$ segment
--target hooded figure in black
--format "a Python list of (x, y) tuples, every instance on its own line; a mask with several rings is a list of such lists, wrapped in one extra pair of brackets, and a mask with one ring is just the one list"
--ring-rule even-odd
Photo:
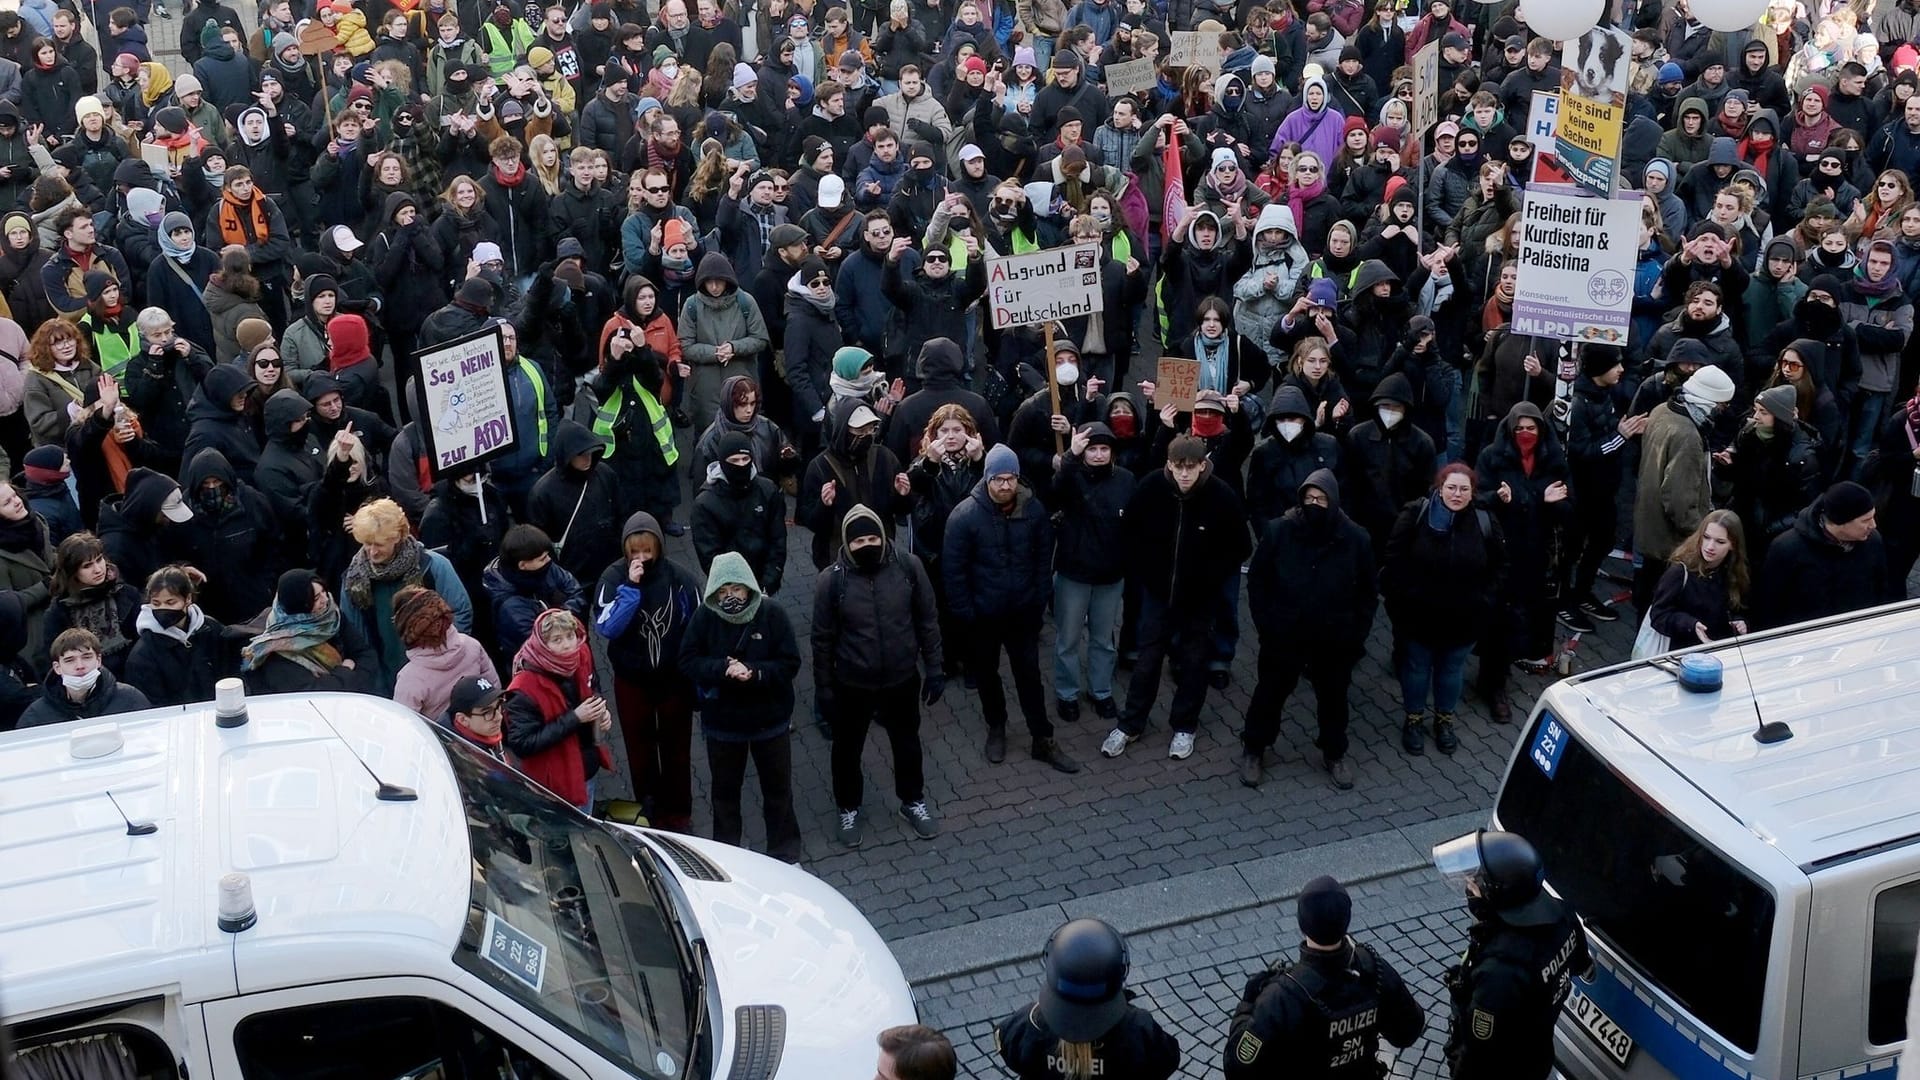
[(1249, 607), (1260, 636), (1258, 680), (1244, 719), (1242, 781), (1256, 787), (1261, 777), (1261, 757), (1275, 742), (1287, 700), (1303, 673), (1312, 685), (1317, 705), (1318, 735), (1315, 742), (1336, 787), (1353, 787), (1351, 767), (1347, 763), (1348, 692), (1353, 668), (1363, 654), (1378, 604), (1373, 545), (1366, 531), (1340, 511), (1339, 486), (1331, 470), (1317, 469), (1297, 488), (1297, 504), (1266, 524), (1248, 570)]
[(244, 398), (253, 385), (252, 378), (245, 369), (233, 364), (219, 364), (207, 374), (188, 409), (189, 431), (180, 459), (189, 464), (201, 450), (217, 449), (243, 480), (251, 480), (261, 454), (261, 448), (245, 412)]
[[(485, 595), (483, 580), (484, 568), (495, 555), (511, 523), (506, 499), (482, 468), (478, 470), (469, 469), (446, 474), (432, 484), (426, 507), (419, 518), (418, 537), (425, 546), (441, 552), (451, 563), (471, 597)], [(472, 637), (486, 645), (493, 642), (491, 605), (475, 604)]]
[[(1762, 353), (1769, 358), (1776, 358), (1797, 339), (1808, 339), (1823, 346), (1823, 354), (1816, 356), (1801, 355), (1817, 388), (1831, 392), (1841, 417), (1851, 416), (1851, 404), (1857, 392), (1863, 369), (1855, 328), (1846, 324), (1838, 304), (1848, 295), (1840, 276), (1819, 273), (1809, 283), (1809, 295), (1796, 303), (1792, 319), (1779, 323), (1768, 335)], [(1815, 291), (1825, 293), (1833, 304), (1810, 298)]]
[(1298, 504), (1299, 492), (1311, 475), (1322, 470), (1338, 475), (1343, 465), (1340, 443), (1333, 435), (1318, 430), (1313, 421), (1314, 411), (1298, 386), (1282, 384), (1273, 394), (1265, 435), (1251, 455), (1246, 482), (1247, 508), (1256, 536), (1264, 536), (1268, 525)]
[(1351, 514), (1374, 539), (1376, 553), (1383, 552), (1385, 539), (1402, 506), (1428, 492), (1437, 466), (1436, 449), (1430, 437), (1411, 420), (1412, 386), (1404, 374), (1394, 373), (1381, 381), (1371, 397), (1372, 414), (1352, 429), (1348, 445), (1351, 455), (1348, 467)]
[(246, 622), (267, 608), (273, 597), (277, 570), (284, 564), (280, 556), (281, 533), (269, 499), (239, 479), (232, 465), (216, 450), (202, 450), (188, 462), (182, 477), (182, 491), (195, 516), (185, 527), (193, 537), (193, 548), (201, 554), (195, 565), (205, 568), (208, 579), (201, 598), (207, 611), (228, 624)]
[[(382, 214), (383, 226), (370, 243), (369, 260), (374, 268), (382, 300), (380, 319), (399, 365), (396, 378), (402, 380), (413, 374), (417, 365), (413, 357), (417, 337), (424, 320), (441, 305), (444, 295), (440, 281), (444, 268), (441, 246), (414, 196), (401, 190), (388, 194)], [(412, 402), (402, 403), (410, 411)]]
[[(813, 532), (812, 554), (817, 570), (832, 562), (842, 519), (856, 505), (866, 505), (889, 522), (910, 511), (914, 501), (906, 474), (892, 451), (877, 443), (878, 419), (864, 402), (849, 398), (839, 398), (829, 408), (827, 449), (810, 461), (799, 486), (795, 519)], [(834, 485), (830, 496), (825, 487), (830, 483)]]
[(1404, 293), (1398, 287), (1400, 278), (1381, 261), (1369, 259), (1360, 266), (1353, 280), (1349, 299), (1340, 307), (1338, 336), (1329, 353), (1344, 385), (1354, 398), (1370, 397), (1386, 371), (1394, 352), (1406, 337), (1412, 311)]
[(966, 409), (978, 428), (983, 445), (990, 448), (1001, 440), (998, 424), (985, 398), (970, 389), (965, 374), (965, 361), (960, 348), (952, 339), (937, 337), (925, 342), (917, 358), (916, 378), (909, 380), (919, 386), (894, 408), (886, 428), (886, 443), (898, 460), (911, 462), (919, 456), (926, 425), (940, 406), (951, 403)]
[(555, 561), (581, 582), (591, 581), (619, 552), (619, 530), (623, 512), (620, 483), (614, 469), (600, 460), (607, 447), (585, 427), (571, 420), (561, 420), (555, 427), (553, 438), (555, 464), (534, 484), (527, 503), (528, 522), (542, 529), (555, 542)]
[(191, 512), (190, 506), (167, 511), (162, 508), (181, 486), (169, 476), (143, 467), (129, 471), (124, 493), (108, 497), (101, 505), (98, 530), (110, 560), (126, 580), (143, 582), (159, 567), (173, 561), (191, 562), (197, 556), (191, 532), (183, 527)]
[(1163, 253), (1163, 277), (1161, 285), (1161, 307), (1166, 343), (1188, 343), (1195, 333), (1200, 302), (1207, 297), (1230, 297), (1233, 284), (1246, 273), (1252, 258), (1251, 245), (1238, 243), (1214, 212), (1196, 208)]
[(305, 513), (310, 489), (322, 479), (326, 449), (315, 437), (311, 418), (312, 406), (299, 391), (283, 389), (274, 393), (262, 407), (261, 414), (267, 441), (254, 472), (255, 486), (270, 502), (283, 532), (291, 537), (305, 521)]
[(1538, 662), (1552, 658), (1556, 591), (1552, 586), (1555, 533), (1571, 522), (1573, 508), (1569, 460), (1553, 429), (1537, 405), (1523, 401), (1511, 407), (1492, 443), (1482, 450), (1476, 465), (1476, 499), (1497, 518), (1510, 560), (1502, 591), (1481, 641), (1478, 690), (1487, 701), (1503, 700), (1512, 661)]
[[(728, 550), (742, 555), (767, 596), (777, 593), (784, 578), (787, 548), (784, 499), (773, 481), (760, 474), (752, 459), (752, 442), (746, 435), (731, 430), (721, 435), (704, 484), (695, 497), (691, 525), (696, 554), (702, 567), (711, 567), (716, 556)], [(735, 460), (741, 453), (749, 456), (745, 464)]]

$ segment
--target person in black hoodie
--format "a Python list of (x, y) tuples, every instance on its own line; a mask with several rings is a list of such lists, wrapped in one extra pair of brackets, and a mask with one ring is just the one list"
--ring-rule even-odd
[(101, 506), (98, 530), (110, 560), (129, 581), (145, 580), (154, 570), (172, 561), (188, 561), (194, 556), (193, 535), (182, 527), (193, 520), (193, 510), (183, 497), (179, 484), (167, 475), (142, 467), (128, 472), (124, 494), (109, 497)]
[(1094, 421), (1077, 428), (1053, 479), (1053, 502), (1061, 516), (1053, 562), (1054, 680), (1056, 709), (1063, 723), (1077, 722), (1080, 708), (1080, 650), (1084, 641), (1087, 655), (1086, 689), (1098, 718), (1111, 723), (1118, 719), (1118, 706), (1112, 691), (1126, 584), (1122, 516), (1136, 484), (1134, 473), (1115, 464), (1116, 437), (1106, 423)]
[(204, 613), (197, 603), (198, 585), (185, 569), (175, 566), (159, 569), (147, 580), (144, 604), (140, 606), (135, 623), (137, 634), (126, 659), (126, 680), (141, 689), (155, 707), (213, 700), (216, 682), (236, 671), (237, 647), (227, 639), (226, 626)]
[[(1056, 334), (1053, 343), (1055, 374), (1058, 393), (1058, 410), (1054, 406), (1054, 395), (1043, 374), (1035, 373), (1021, 380), (1023, 384), (1038, 386), (1017, 408), (1009, 425), (1006, 444), (1018, 454), (1023, 478), (1032, 490), (1043, 495), (1043, 501), (1051, 503), (1053, 475), (1059, 448), (1064, 444), (1064, 437), (1082, 424), (1101, 418), (1104, 414), (1099, 398), (1100, 379), (1090, 378), (1080, 364), (1080, 350), (1070, 338)], [(1033, 369), (1024, 365), (1020, 369), (1023, 375)]]
[(308, 421), (316, 445), (324, 447), (349, 426), (368, 452), (370, 465), (377, 470), (383, 466), (388, 452), (399, 433), (372, 411), (347, 405), (343, 386), (326, 371), (309, 372), (300, 385), (300, 393), (314, 407)]
[(1373, 546), (1365, 530), (1341, 512), (1338, 483), (1330, 469), (1315, 470), (1298, 488), (1298, 504), (1265, 525), (1248, 571), (1249, 604), (1260, 636), (1258, 680), (1243, 720), (1241, 783), (1257, 788), (1262, 776), (1262, 757), (1276, 740), (1287, 700), (1303, 674), (1312, 685), (1317, 706), (1318, 734), (1315, 742), (1334, 785), (1343, 790), (1354, 787), (1352, 769), (1347, 760), (1348, 695), (1353, 669), (1363, 655), (1378, 603)]
[(206, 609), (225, 622), (243, 622), (258, 614), (271, 602), (277, 569), (285, 564), (280, 555), (282, 532), (270, 500), (240, 479), (219, 450), (202, 450), (189, 461), (182, 475), (182, 491), (195, 513), (187, 528), (193, 538), (191, 544), (199, 556), (194, 564), (208, 571), (205, 589)]
[(323, 447), (315, 437), (311, 421), (312, 406), (298, 391), (283, 389), (275, 392), (261, 409), (266, 445), (255, 468), (253, 485), (269, 500), (283, 535), (297, 534), (305, 520), (305, 512), (311, 488), (321, 480), (328, 455), (323, 455)]
[(1130, 523), (1124, 549), (1130, 576), (1144, 593), (1137, 631), (1138, 653), (1121, 719), (1102, 744), (1101, 754), (1116, 758), (1144, 732), (1158, 692), (1163, 658), (1172, 666), (1175, 689), (1169, 720), (1174, 733), (1168, 756), (1179, 760), (1190, 756), (1206, 691), (1211, 632), (1224, 583), (1236, 574), (1252, 549), (1242, 502), (1227, 482), (1212, 473), (1204, 440), (1184, 435), (1170, 445), (1165, 468), (1143, 475), (1123, 513)]
[(1314, 410), (1299, 387), (1285, 383), (1275, 391), (1268, 415), (1266, 438), (1261, 440), (1251, 455), (1246, 481), (1247, 508), (1256, 536), (1264, 536), (1268, 525), (1298, 504), (1299, 492), (1310, 475), (1323, 470), (1339, 475), (1344, 463), (1340, 443), (1334, 436), (1319, 430), (1314, 422)]
[(928, 422), (943, 404), (956, 404), (965, 409), (975, 424), (984, 447), (990, 447), (1001, 441), (998, 425), (985, 398), (968, 387), (965, 377), (965, 362), (959, 345), (953, 339), (937, 337), (924, 342), (917, 359), (915, 376), (909, 381), (918, 385), (893, 411), (886, 429), (886, 445), (900, 461), (911, 461), (919, 456)]
[(1505, 702), (1510, 665), (1516, 660), (1537, 674), (1550, 665), (1553, 654), (1553, 619), (1555, 606), (1551, 581), (1554, 534), (1569, 523), (1573, 506), (1569, 464), (1564, 449), (1538, 406), (1522, 401), (1510, 409), (1492, 443), (1481, 451), (1476, 466), (1477, 500), (1497, 518), (1510, 560), (1502, 591), (1494, 600), (1494, 613), (1482, 638), (1476, 690), (1486, 702)]
[(701, 700), (701, 724), (713, 779), (711, 790), (715, 840), (736, 846), (742, 843), (740, 793), (749, 756), (758, 772), (769, 856), (796, 865), (805, 852), (792, 800), (791, 717), (794, 706), (793, 684), (802, 664), (794, 632), (783, 606), (768, 602), (744, 557), (734, 552), (722, 552), (714, 562), (701, 607), (694, 613), (680, 645), (678, 663)]
[[(417, 374), (416, 343), (425, 319), (440, 306), (443, 296), (440, 280), (444, 267), (439, 241), (420, 211), (418, 200), (406, 191), (388, 194), (381, 217), (385, 224), (371, 242), (371, 255), (382, 299), (380, 319), (397, 364), (394, 379), (403, 382)], [(414, 402), (402, 401), (402, 412), (410, 415)]]
[(122, 684), (104, 666), (98, 638), (89, 631), (76, 628), (63, 632), (54, 642), (52, 667), (43, 685), (42, 696), (21, 714), (18, 727), (23, 729), (69, 721), (140, 711), (151, 707), (148, 699), (136, 688)]
[(1388, 532), (1403, 505), (1427, 492), (1438, 461), (1432, 439), (1411, 420), (1412, 387), (1406, 376), (1397, 372), (1382, 379), (1370, 398), (1374, 415), (1353, 427), (1348, 444), (1351, 458), (1348, 469), (1352, 516), (1374, 539), (1376, 557), (1383, 553)]
[(555, 464), (534, 484), (527, 503), (527, 521), (555, 539), (555, 561), (581, 582), (591, 580), (619, 553), (620, 539), (617, 533), (622, 505), (620, 481), (612, 467), (599, 460), (607, 447), (584, 426), (571, 420), (561, 420), (555, 427), (553, 438)]
[(829, 407), (827, 448), (809, 462), (799, 486), (795, 518), (813, 533), (812, 553), (816, 569), (823, 569), (831, 562), (840, 523), (855, 504), (868, 506), (889, 522), (911, 511), (914, 502), (910, 478), (890, 450), (876, 443), (881, 419), (868, 404), (853, 398), (837, 398)]
[(1350, 297), (1339, 309), (1337, 338), (1330, 342), (1332, 359), (1343, 384), (1354, 398), (1371, 398), (1375, 387), (1381, 380), (1398, 345), (1406, 338), (1412, 312), (1405, 294), (1398, 288), (1401, 278), (1379, 260), (1370, 259), (1362, 263), (1352, 281)]
[(218, 450), (242, 480), (251, 480), (261, 454), (261, 448), (245, 413), (246, 399), (253, 382), (245, 368), (231, 364), (220, 364), (212, 368), (201, 383), (187, 412), (190, 427), (181, 455), (183, 463), (190, 463), (201, 450)]
[(1219, 216), (1205, 208), (1194, 208), (1173, 235), (1173, 242), (1163, 251), (1161, 297), (1164, 343), (1189, 343), (1196, 330), (1201, 301), (1206, 298), (1231, 296), (1232, 285), (1247, 272), (1252, 256), (1251, 245), (1237, 242), (1222, 226)]
[(623, 531), (621, 555), (601, 572), (592, 602), (595, 629), (606, 639), (607, 656), (614, 675), (614, 698), (633, 775), (633, 789), (649, 800), (649, 818), (657, 827), (684, 832), (691, 827), (692, 803), (690, 748), (694, 694), (692, 683), (679, 666), (682, 640), (700, 601), (699, 577), (666, 557), (664, 533), (654, 516), (640, 511), (627, 518)]
[(742, 555), (756, 582), (756, 592), (769, 596), (776, 594), (784, 578), (787, 550), (784, 501), (775, 482), (759, 473), (753, 459), (751, 439), (737, 431), (729, 431), (719, 437), (715, 459), (694, 501), (691, 524), (695, 551), (701, 567), (711, 567), (718, 556), (729, 551)]
[(1571, 487), (1578, 496), (1566, 537), (1567, 547), (1561, 558), (1562, 589), (1556, 617), (1561, 624), (1575, 633), (1593, 632), (1595, 621), (1610, 622), (1617, 618), (1609, 604), (1592, 595), (1599, 568), (1612, 550), (1618, 529), (1617, 501), (1621, 487), (1628, 440), (1646, 430), (1647, 416), (1622, 417), (1617, 392), (1624, 374), (1623, 358), (1618, 347), (1590, 343), (1581, 348), (1580, 375), (1573, 387), (1567, 439)]

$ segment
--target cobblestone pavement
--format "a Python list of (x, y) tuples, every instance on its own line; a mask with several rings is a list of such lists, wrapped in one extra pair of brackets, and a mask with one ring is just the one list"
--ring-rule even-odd
[[(1180, 1038), (1183, 1078), (1218, 1078), (1228, 1022), (1249, 977), (1297, 949), (1298, 938), (1291, 901), (1130, 937), (1134, 1003), (1153, 1012), (1163, 1027)], [(1396, 1056), (1393, 1077), (1444, 1078), (1443, 1050), (1448, 1020), (1442, 985), (1445, 971), (1464, 947), (1467, 918), (1462, 901), (1433, 871), (1418, 871), (1350, 887), (1354, 905), (1352, 936), (1373, 949), (1403, 976), (1428, 1015), (1425, 1037)], [(915, 989), (923, 1021), (946, 1032), (955, 1041), (963, 1077), (1007, 1077), (996, 1051), (993, 1030), (1000, 1019), (1031, 1001), (1039, 986), (1040, 966), (1036, 960), (928, 984)]]

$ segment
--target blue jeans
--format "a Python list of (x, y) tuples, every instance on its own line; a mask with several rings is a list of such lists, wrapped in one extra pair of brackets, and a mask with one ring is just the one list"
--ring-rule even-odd
[(1444, 419), (1445, 441), (1439, 464), (1443, 465), (1462, 460), (1464, 454), (1464, 422), (1465, 398), (1461, 371), (1450, 364), (1442, 362), (1430, 364), (1424, 373), (1430, 406), (1438, 411)]
[(1078, 674), (1080, 649), (1084, 640), (1087, 656), (1087, 689), (1095, 700), (1111, 699), (1125, 583), (1119, 582), (1103, 585), (1086, 584), (1056, 573), (1054, 581), (1054, 615), (1056, 626), (1054, 669), (1055, 696), (1062, 701), (1078, 700), (1080, 690)]
[(1847, 475), (1858, 482), (1866, 457), (1874, 449), (1882, 422), (1886, 418), (1891, 396), (1890, 392), (1866, 391), (1857, 392), (1852, 404), (1850, 452), (1851, 462)]
[(1462, 696), (1465, 666), (1472, 651), (1472, 643), (1441, 649), (1437, 649), (1413, 640), (1401, 639), (1402, 656), (1396, 672), (1401, 685), (1404, 711), (1410, 715), (1426, 709), (1430, 698), (1435, 712), (1456, 712)]

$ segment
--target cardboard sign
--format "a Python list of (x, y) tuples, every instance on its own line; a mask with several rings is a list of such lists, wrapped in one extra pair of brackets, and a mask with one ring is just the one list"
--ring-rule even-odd
[(1627, 191), (1606, 199), (1534, 188), (1525, 193), (1518, 237), (1518, 268), (1512, 323), (1513, 333), (1573, 341), (1625, 345), (1628, 336), (1640, 224), (1640, 193)]
[(519, 442), (507, 386), (506, 360), (499, 328), (491, 325), (475, 333), (416, 353), (420, 371), (417, 382), (419, 430), (425, 441), (428, 460), (435, 479), (453, 469), (484, 462), (512, 450)]
[(1055, 248), (1038, 252), (989, 259), (987, 263), (987, 295), (994, 329), (1059, 321), (1099, 313), (1105, 309), (1098, 246), (1089, 244)]
[(1438, 99), (1441, 89), (1439, 73), (1439, 41), (1429, 41), (1412, 57), (1413, 97), (1410, 121), (1411, 132), (1415, 140), (1423, 139), (1428, 131), (1438, 122)]
[(1107, 65), (1102, 70), (1110, 97), (1149, 91), (1156, 84), (1157, 76), (1154, 61), (1149, 58)]
[(1163, 356), (1158, 360), (1154, 402), (1160, 409), (1171, 403), (1179, 412), (1191, 413), (1198, 393), (1201, 368), (1199, 360)]
[(298, 50), (302, 56), (312, 56), (328, 54), (341, 46), (336, 35), (316, 19), (302, 26), (298, 34)]
[(1172, 31), (1169, 35), (1171, 42), (1167, 63), (1173, 67), (1201, 66), (1217, 71), (1223, 56), (1219, 43), (1220, 34), (1216, 32), (1184, 31)]

